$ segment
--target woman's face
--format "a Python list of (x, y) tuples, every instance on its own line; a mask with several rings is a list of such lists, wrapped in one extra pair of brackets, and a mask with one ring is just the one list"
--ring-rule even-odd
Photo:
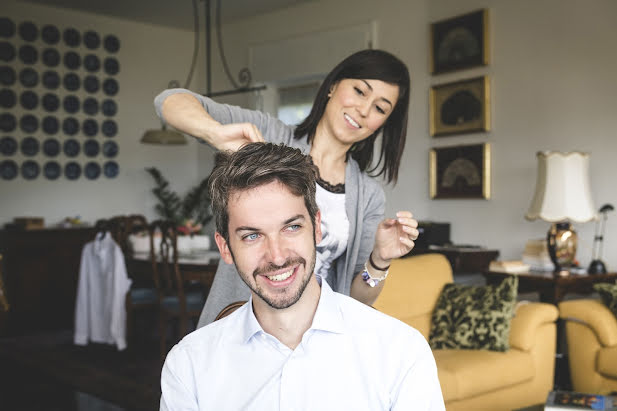
[(397, 101), (399, 93), (399, 86), (374, 79), (342, 79), (331, 88), (330, 97), (321, 121), (331, 137), (348, 146), (365, 139), (371, 135), (384, 124), (392, 112)]

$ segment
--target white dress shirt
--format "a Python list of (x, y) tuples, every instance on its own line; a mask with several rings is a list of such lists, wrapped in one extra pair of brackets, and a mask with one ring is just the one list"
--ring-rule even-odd
[(127, 274), (124, 257), (120, 248), (114, 241), (108, 231), (104, 236), (100, 236), (85, 245), (82, 252), (75, 310), (74, 344), (85, 345), (89, 342), (115, 344), (120, 351), (126, 348), (126, 318), (125, 301), (131, 282)]
[(251, 300), (231, 315), (189, 334), (169, 352), (162, 371), (161, 384), (162, 393), (160, 405), (161, 410), (286, 410), (368, 410), (445, 410), (433, 355), (425, 339), (418, 331), (351, 298), (332, 291), (324, 280), (321, 286), (321, 297), (311, 326), (296, 349), (292, 350), (264, 331), (254, 316)]

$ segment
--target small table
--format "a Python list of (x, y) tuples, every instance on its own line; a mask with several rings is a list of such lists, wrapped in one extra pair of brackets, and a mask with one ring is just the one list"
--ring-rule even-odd
[(490, 262), (498, 258), (499, 254), (499, 250), (491, 250), (477, 246), (460, 246), (452, 245), (450, 246), (432, 246), (428, 248), (420, 249), (414, 249), (407, 255), (415, 255), (431, 253), (438, 253), (444, 255), (448, 260), (452, 267), (453, 274), (474, 274), (483, 272), (488, 269)]
[(517, 275), (519, 279), (518, 289), (518, 293), (535, 292), (539, 293), (540, 301), (557, 305), (564, 297), (567, 293), (591, 294), (593, 291), (593, 285), (597, 283), (604, 283), (615, 282), (617, 279), (617, 273), (597, 274), (577, 274), (566, 272), (566, 274), (551, 272), (532, 271), (525, 273), (509, 273), (488, 271), (483, 274), (486, 280), (487, 284), (492, 285), (500, 283), (506, 276)]

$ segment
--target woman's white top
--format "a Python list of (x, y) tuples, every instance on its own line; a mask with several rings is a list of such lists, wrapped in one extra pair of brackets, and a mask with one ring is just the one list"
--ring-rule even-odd
[(321, 220), (322, 240), (317, 246), (316, 255), (315, 274), (320, 276), (325, 279), (332, 268), (332, 264), (338, 257), (344, 253), (348, 243), (349, 229), (349, 222), (345, 207), (345, 193), (333, 193), (323, 188), (320, 184), (316, 184), (316, 201), (321, 213)]

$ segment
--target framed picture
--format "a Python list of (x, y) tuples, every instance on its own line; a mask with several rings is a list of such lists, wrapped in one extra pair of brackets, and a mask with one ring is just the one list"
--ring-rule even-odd
[(430, 173), (430, 199), (490, 199), (490, 143), (482, 144), (451, 146), (431, 149), (429, 161)]
[(430, 90), (429, 102), (430, 108), (429, 112), (430, 118), (429, 124), (431, 136), (441, 136), (475, 132), (490, 131), (490, 88), (488, 76), (483, 76), (476, 78), (432, 86)]
[(431, 42), (430, 46), (431, 54), (431, 73), (438, 74), (458, 70), (487, 65), (489, 58), (488, 25), (488, 9), (483, 9), (431, 24)]

